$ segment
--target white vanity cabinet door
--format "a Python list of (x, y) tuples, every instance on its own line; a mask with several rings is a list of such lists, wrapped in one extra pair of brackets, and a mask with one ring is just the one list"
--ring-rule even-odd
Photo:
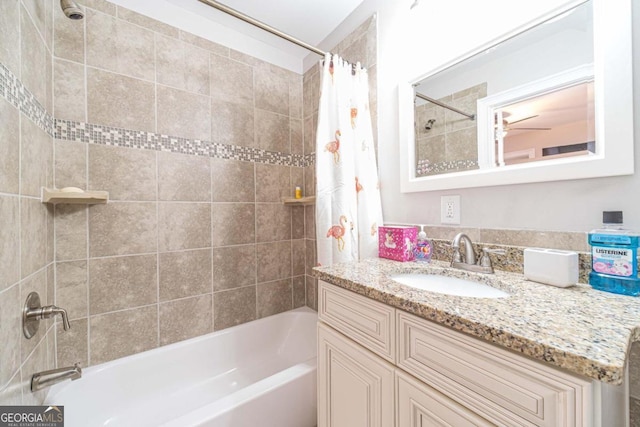
[(591, 382), (543, 365), (481, 341), (404, 312), (398, 311), (398, 366), (466, 407), (496, 424), (510, 426), (575, 427), (590, 425), (591, 411), (593, 403)]
[(487, 427), (494, 425), (455, 402), (441, 393), (397, 369), (396, 374), (396, 394), (397, 398), (396, 409), (396, 427), (466, 427), (470, 426)]
[(318, 322), (318, 427), (394, 427), (394, 367), (377, 356), (349, 340), (342, 335), (323, 324)]
[(319, 280), (318, 289), (318, 318), (356, 342), (387, 360), (395, 363), (395, 308)]

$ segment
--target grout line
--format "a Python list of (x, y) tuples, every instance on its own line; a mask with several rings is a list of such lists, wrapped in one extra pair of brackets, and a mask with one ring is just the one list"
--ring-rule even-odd
[[(156, 253), (155, 255), (156, 261), (156, 328), (157, 337), (156, 347), (161, 345), (160, 328), (160, 238), (159, 209), (160, 203), (158, 202), (160, 181), (159, 174), (159, 153), (156, 151), (155, 160), (156, 190)], [(156, 115), (156, 127), (157, 125), (157, 113)], [(156, 107), (157, 105), (157, 98), (156, 100)]]

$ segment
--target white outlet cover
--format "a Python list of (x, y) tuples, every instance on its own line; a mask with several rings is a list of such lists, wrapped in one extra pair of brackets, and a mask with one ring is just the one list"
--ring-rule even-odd
[(441, 196), (441, 224), (460, 224), (460, 195), (451, 195), (449, 196)]

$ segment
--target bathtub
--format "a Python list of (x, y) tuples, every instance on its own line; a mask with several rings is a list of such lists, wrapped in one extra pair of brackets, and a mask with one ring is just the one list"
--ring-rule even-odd
[(68, 381), (52, 386), (45, 400), (45, 405), (64, 405), (66, 427), (119, 426), (185, 427), (190, 426), (241, 427), (246, 426), (301, 427), (316, 426), (316, 312), (307, 308), (300, 308), (206, 335), (119, 359), (84, 369), (82, 378), (72, 382)]

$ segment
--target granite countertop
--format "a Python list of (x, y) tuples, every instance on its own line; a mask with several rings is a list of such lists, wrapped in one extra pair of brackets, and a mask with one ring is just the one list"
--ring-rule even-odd
[[(523, 275), (498, 271), (494, 274), (473, 273), (449, 268), (447, 263), (436, 261), (426, 264), (411, 262), (404, 263), (376, 258), (362, 261), (314, 268), (314, 274), (317, 278), (421, 317), (575, 373), (612, 384), (621, 384), (624, 379), (624, 370), (631, 343), (640, 339), (640, 298), (625, 296), (593, 290), (589, 285), (580, 284), (567, 288), (559, 288), (528, 281)], [(511, 295), (507, 298), (490, 299), (452, 296), (420, 290), (400, 284), (390, 279), (387, 275), (405, 272), (421, 272), (458, 277), (484, 283), (503, 290)]]

